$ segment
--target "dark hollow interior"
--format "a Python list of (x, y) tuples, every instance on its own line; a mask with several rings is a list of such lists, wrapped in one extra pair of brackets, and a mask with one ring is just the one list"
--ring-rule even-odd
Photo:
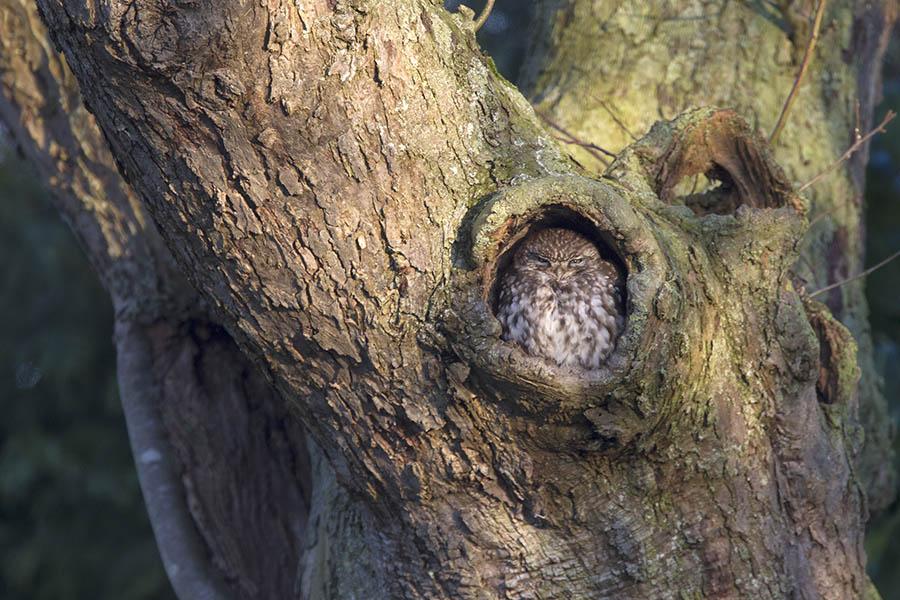
[(708, 214), (733, 214), (741, 204), (752, 204), (752, 198), (744, 198), (730, 173), (719, 165), (715, 164), (705, 175), (711, 185), (699, 192), (693, 190), (688, 194), (681, 196), (678, 200), (690, 208), (696, 215), (701, 216)]

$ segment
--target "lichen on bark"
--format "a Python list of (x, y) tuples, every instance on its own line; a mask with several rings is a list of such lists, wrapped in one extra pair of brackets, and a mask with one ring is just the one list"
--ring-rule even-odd
[[(768, 5), (720, 2), (606, 2), (602, 0), (540, 0), (534, 13), (534, 41), (519, 82), (540, 111), (581, 139), (617, 152), (659, 119), (667, 119), (694, 106), (709, 105), (733, 109), (765, 136), (771, 131), (794, 79), (810, 33), (816, 2), (792, 1)], [(867, 132), (880, 88), (880, 63), (898, 10), (895, 1), (865, 2), (845, 0), (828, 2), (815, 54), (774, 155), (796, 186), (812, 179), (853, 143), (855, 132)], [(837, 171), (804, 194), (813, 226), (805, 236), (795, 272), (810, 291), (841, 281), (862, 270), (864, 263), (863, 193), (867, 146)], [(890, 464), (892, 428), (873, 359), (863, 281), (854, 281), (830, 291), (825, 302), (850, 330), (859, 347), (860, 383), (860, 417), (867, 435), (857, 465), (874, 511), (886, 506), (894, 496), (896, 480)], [(595, 158), (583, 148), (571, 144), (566, 149), (591, 171), (603, 171)]]
[[(467, 598), (658, 597), (859, 597), (869, 590), (861, 547), (865, 498), (852, 461), (859, 445), (852, 346), (845, 330), (802, 293), (797, 257), (805, 254), (806, 213), (844, 206), (816, 195), (808, 205), (794, 193), (792, 181), (817, 166), (781, 156), (815, 134), (837, 148), (847, 107), (824, 93), (809, 131), (791, 125), (773, 152), (756, 131), (792, 69), (784, 30), (741, 4), (690, 4), (689, 20), (653, 5), (631, 13), (599, 2), (544, 3), (546, 24), (527, 68), (538, 105), (587, 137), (616, 141), (617, 160), (602, 173), (582, 155), (567, 159), (527, 102), (480, 57), (470, 23), (431, 2), (320, 1), (110, 2), (101, 11), (87, 1), (38, 0), (54, 40), (65, 54), (126, 178), (153, 217), (177, 262), (243, 352), (259, 366), (313, 437), (313, 516), (294, 592), (304, 597)], [(506, 249), (526, 228), (554, 222), (584, 229), (612, 249), (627, 268), (628, 326), (608, 366), (595, 373), (563, 371), (501, 341), (489, 300)], [(848, 98), (851, 84), (864, 91), (881, 47), (866, 36), (864, 65), (813, 81)], [(829, 32), (847, 41), (853, 9), (835, 3)], [(858, 214), (848, 214), (841, 249), (858, 252)], [(618, 84), (638, 92), (625, 115), (609, 105)], [(737, 112), (691, 108), (723, 98), (738, 102)], [(720, 187), (690, 191), (685, 182), (703, 174)], [(217, 557), (243, 556), (215, 538), (208, 544)], [(663, 63), (663, 39), (674, 44), (680, 59)], [(597, 72), (575, 67), (596, 53), (601, 44)], [(775, 78), (751, 50), (775, 57)], [(750, 48), (741, 28), (762, 37)], [(714, 17), (725, 33), (700, 25)], [(856, 189), (845, 176), (834, 190)]]

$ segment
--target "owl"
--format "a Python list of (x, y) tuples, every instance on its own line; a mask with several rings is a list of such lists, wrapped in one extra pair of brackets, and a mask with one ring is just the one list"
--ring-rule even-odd
[(518, 343), (529, 354), (551, 360), (560, 366), (577, 367), (588, 370), (597, 369), (612, 351), (625, 323), (619, 270), (614, 264), (602, 258), (597, 246), (584, 236), (572, 230), (559, 228), (548, 228), (529, 233), (515, 249), (510, 265), (502, 275), (500, 281), (497, 316), (503, 328), (503, 339)]

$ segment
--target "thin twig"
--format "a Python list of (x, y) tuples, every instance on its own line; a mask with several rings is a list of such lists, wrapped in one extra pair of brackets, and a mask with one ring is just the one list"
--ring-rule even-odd
[(571, 139), (572, 141), (584, 146), (592, 148), (612, 158), (617, 156), (613, 153), (593, 143), (585, 142), (552, 120), (545, 113), (538, 113), (541, 118), (554, 129)]
[(827, 212), (822, 212), (815, 217), (809, 221), (807, 229), (811, 230), (815, 224), (827, 217), (830, 217), (830, 214)]
[(582, 140), (558, 124), (541, 112), (536, 113), (552, 128), (564, 136), (554, 138), (564, 143), (580, 146), (584, 148), (599, 161), (608, 166), (610, 163), (602, 154), (615, 159), (615, 154), (593, 143)]
[(613, 120), (615, 124), (619, 126), (633, 141), (637, 141), (637, 136), (633, 133), (629, 129), (608, 104), (608, 103), (601, 99), (600, 104), (608, 113)]
[(889, 110), (880, 124), (861, 137), (857, 137), (856, 141), (836, 160), (810, 180), (801, 186), (797, 191), (801, 193), (810, 187), (847, 160), (872, 137), (877, 134), (886, 132), (885, 126), (892, 121), (897, 115), (894, 111)]
[(601, 162), (606, 166), (610, 166), (610, 161), (600, 154), (603, 150), (602, 148), (590, 143), (560, 136), (553, 136), (556, 140), (566, 144), (574, 145), (585, 148), (592, 156)]
[(795, 99), (812, 57), (814, 49), (818, 40), (820, 28), (826, 5), (826, 0), (818, 0), (812, 32), (808, 43), (798, 72), (795, 78), (793, 86), (783, 106), (777, 122), (769, 138), (769, 143), (773, 145), (782, 130), (786, 122), (788, 114)]
[(809, 297), (814, 297), (818, 295), (851, 282), (867, 276), (900, 256), (900, 249), (898, 251), (875, 265), (854, 276), (824, 287), (809, 294)]
[(495, 4), (495, 0), (487, 0), (485, 7), (480, 15), (474, 24), (475, 31), (478, 31), (484, 24), (487, 20)]
[(561, 136), (555, 136), (554, 140), (555, 139), (564, 143), (572, 145), (576, 145), (587, 149), (591, 149), (596, 150), (602, 152), (606, 152), (602, 148), (594, 144), (589, 142), (585, 142), (578, 140)]

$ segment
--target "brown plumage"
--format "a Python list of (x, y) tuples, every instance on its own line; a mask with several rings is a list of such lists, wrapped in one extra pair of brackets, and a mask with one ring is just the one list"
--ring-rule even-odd
[(622, 279), (616, 265), (602, 258), (596, 245), (579, 233), (568, 229), (548, 228), (528, 234), (515, 251), (510, 266), (501, 276), (497, 316), (503, 327), (503, 339), (518, 343), (530, 354), (548, 359), (561, 366), (578, 367), (589, 370), (598, 368), (612, 351), (625, 323), (621, 289)]

